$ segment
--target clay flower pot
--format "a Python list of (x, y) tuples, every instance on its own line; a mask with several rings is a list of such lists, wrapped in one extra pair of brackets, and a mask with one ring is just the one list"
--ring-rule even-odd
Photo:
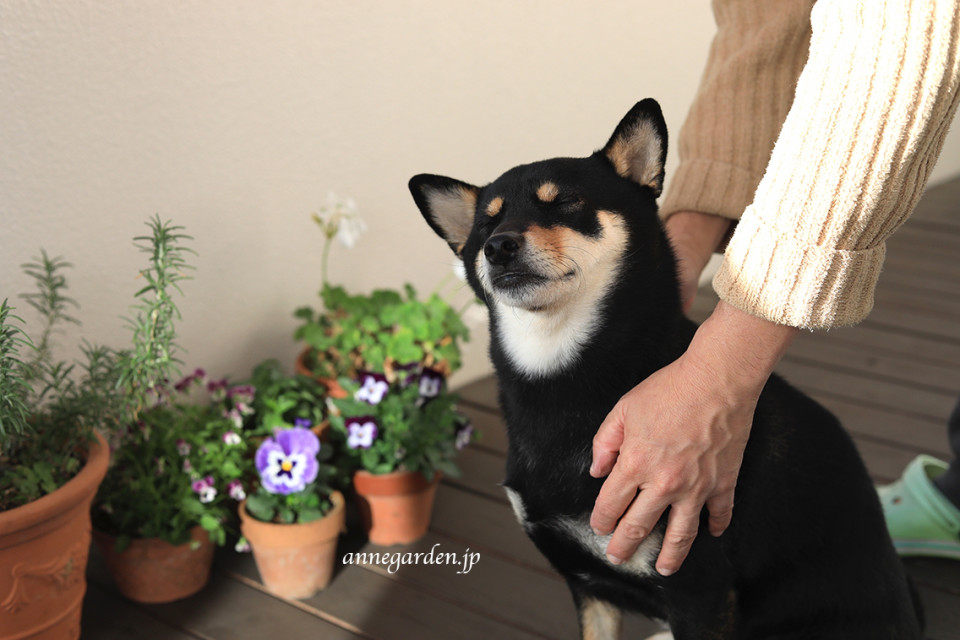
[(343, 495), (336, 491), (331, 494), (332, 509), (325, 517), (305, 524), (280, 524), (264, 522), (256, 519), (246, 512), (245, 501), (239, 508), (242, 533), (249, 543), (263, 583), (269, 591), (281, 597), (295, 599), (309, 598), (330, 583), (337, 560), (336, 551), (339, 534), (344, 530), (345, 512)]
[(307, 358), (310, 352), (309, 346), (301, 352), (295, 360), (294, 367), (296, 373), (305, 376), (316, 379), (318, 383), (326, 387), (328, 394), (333, 398), (344, 398), (348, 395), (336, 379), (317, 376), (307, 365)]
[(354, 473), (353, 484), (358, 497), (358, 505), (370, 542), (383, 546), (412, 543), (425, 535), (429, 526), (436, 490), (440, 477), (439, 473), (435, 474), (433, 481), (429, 481), (420, 472), (400, 471), (377, 475), (362, 470)]
[[(208, 582), (213, 558), (214, 546), (207, 533), (202, 527), (196, 526), (191, 531), (191, 542), (175, 546), (159, 538), (133, 539), (129, 547), (120, 553), (115, 549), (116, 537), (94, 530), (94, 538), (116, 585), (123, 595), (132, 600), (145, 603), (167, 603), (187, 597), (201, 590)], [(200, 544), (195, 549), (193, 543)]]
[(75, 640), (80, 636), (81, 607), (86, 588), (85, 574), (91, 536), (90, 505), (108, 467), (109, 449), (103, 438), (97, 433), (97, 441), (92, 447), (85, 465), (77, 475), (54, 492), (28, 504), (0, 513), (0, 639)]

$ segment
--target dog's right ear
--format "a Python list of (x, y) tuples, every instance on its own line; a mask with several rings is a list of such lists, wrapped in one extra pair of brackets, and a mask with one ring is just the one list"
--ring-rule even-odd
[(431, 228), (447, 242), (455, 253), (460, 256), (469, 235), (472, 230), (479, 188), (451, 178), (427, 174), (420, 174), (409, 180), (409, 188), (418, 207)]

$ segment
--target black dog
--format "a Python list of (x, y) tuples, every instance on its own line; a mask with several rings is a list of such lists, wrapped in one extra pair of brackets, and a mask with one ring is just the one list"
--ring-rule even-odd
[[(919, 607), (887, 533), (878, 498), (852, 440), (828, 411), (774, 375), (761, 394), (739, 477), (733, 521), (720, 539), (701, 532), (678, 573), (664, 578), (653, 569), (665, 527), (664, 517), (630, 560), (616, 567), (605, 560), (606, 537), (595, 536), (588, 523), (602, 481), (589, 476), (593, 436), (622, 394), (684, 353), (697, 327), (682, 314), (673, 254), (657, 215), (656, 197), (661, 192), (667, 135), (658, 103), (645, 99), (627, 114), (603, 149), (584, 159), (559, 158), (516, 167), (483, 188), (440, 176), (418, 175), (410, 181), (412, 195), (427, 221), (463, 260), (471, 287), (490, 309), (491, 349), (510, 443), (504, 486), (524, 529), (569, 585), (577, 605), (583, 638), (615, 638), (623, 609), (666, 621), (676, 639), (912, 639), (922, 637)], [(700, 532), (708, 529), (704, 509)]]

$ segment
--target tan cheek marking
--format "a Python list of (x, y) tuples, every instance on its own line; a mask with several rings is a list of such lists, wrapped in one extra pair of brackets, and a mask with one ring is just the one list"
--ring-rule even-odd
[(503, 199), (500, 197), (496, 197), (492, 200), (491, 200), (486, 209), (487, 215), (491, 217), (498, 215), (502, 208), (503, 204)]
[(553, 182), (544, 182), (537, 190), (536, 194), (539, 199), (544, 202), (551, 202), (558, 196), (558, 188)]

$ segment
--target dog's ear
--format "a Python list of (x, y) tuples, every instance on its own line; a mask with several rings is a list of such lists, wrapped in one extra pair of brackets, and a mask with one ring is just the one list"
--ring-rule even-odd
[(418, 207), (431, 228), (447, 242), (456, 254), (460, 255), (469, 235), (472, 230), (479, 188), (454, 179), (436, 175), (420, 174), (409, 180), (409, 188)]
[(648, 98), (636, 104), (621, 121), (602, 152), (613, 165), (617, 173), (621, 176), (653, 189), (655, 195), (659, 196), (662, 190), (667, 146), (667, 135), (666, 126), (659, 104), (654, 100)]

